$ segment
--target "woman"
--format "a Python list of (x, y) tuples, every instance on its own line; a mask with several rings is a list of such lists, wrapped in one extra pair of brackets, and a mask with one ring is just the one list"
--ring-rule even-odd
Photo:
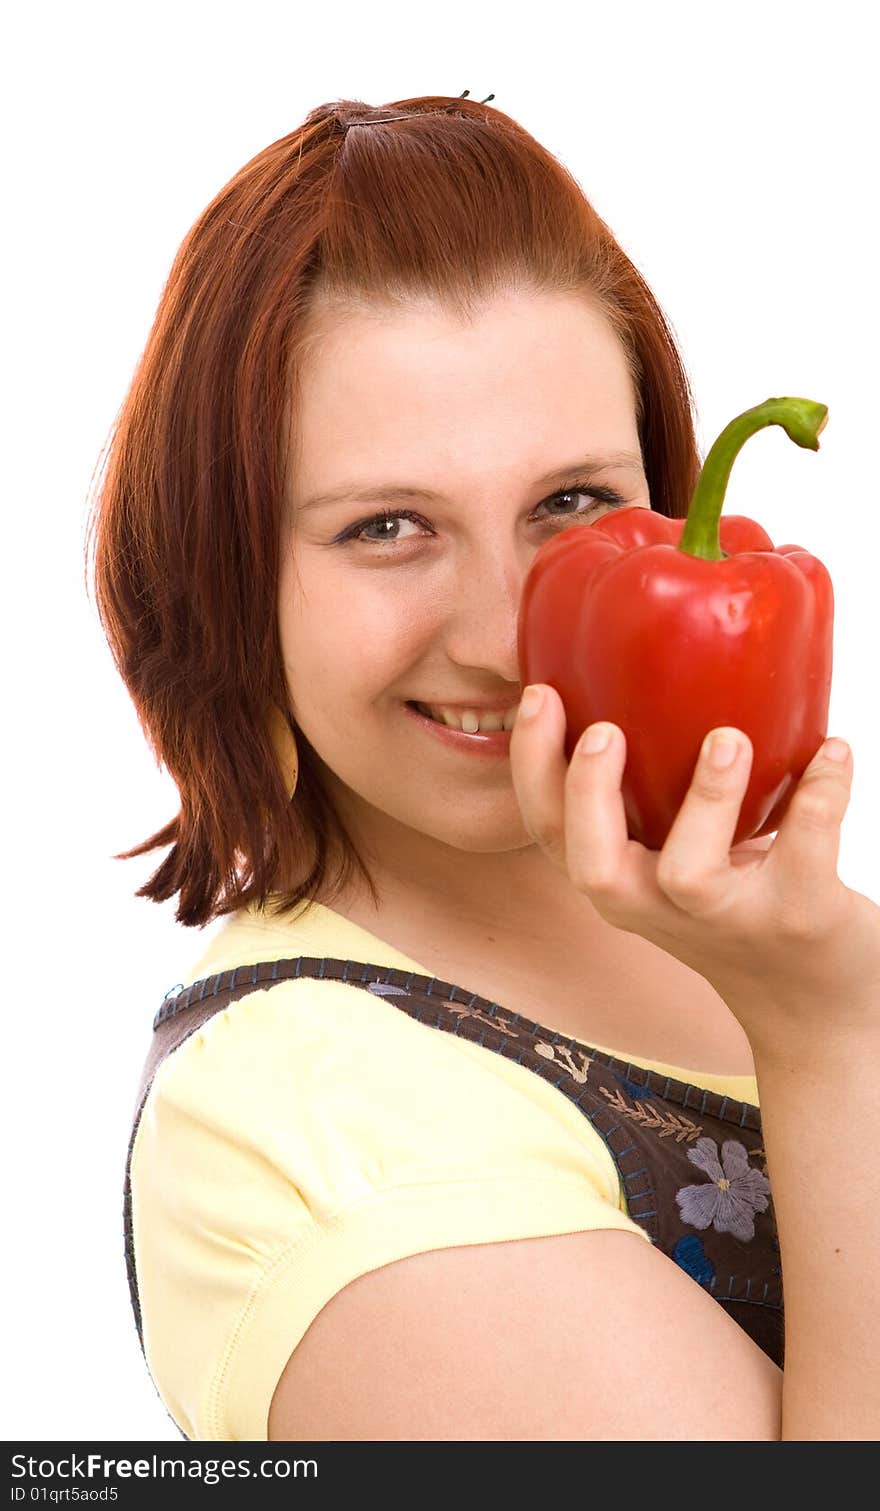
[(199, 219), (179, 252), (116, 435), (96, 520), (96, 586), (105, 629), (151, 744), (181, 789), (179, 817), (127, 855), (173, 846), (140, 896), (180, 899), (175, 917), (189, 928), (229, 915), (183, 986), (161, 1006), (138, 1100), (126, 1178), (127, 1255), (135, 1318), (153, 1380), (183, 1435), (211, 1439), (748, 1439), (876, 1437), (880, 1402), (864, 1307), (877, 1256), (877, 1198), (866, 1199), (862, 1149), (880, 1130), (860, 1069), (880, 1040), (880, 909), (835, 876), (853, 761), (818, 750), (776, 836), (731, 847), (752, 750), (740, 731), (733, 765), (700, 764), (662, 852), (628, 843), (620, 789), (626, 738), (565, 760), (563, 705), (552, 687), (527, 708), (515, 653), (518, 594), (534, 553), (561, 528), (582, 528), (626, 504), (683, 517), (699, 470), (688, 386), (670, 331), (649, 290), (565, 169), (506, 115), (475, 102), (430, 96), (374, 111), (354, 101), (323, 106), (242, 169)]

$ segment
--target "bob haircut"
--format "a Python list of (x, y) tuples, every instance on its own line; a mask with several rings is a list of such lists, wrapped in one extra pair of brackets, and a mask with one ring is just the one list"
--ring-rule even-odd
[[(277, 616), (278, 573), (298, 375), (309, 348), (308, 316), (326, 297), (348, 304), (434, 299), (466, 322), (498, 291), (581, 292), (605, 313), (624, 348), (635, 387), (638, 425), (652, 509), (683, 519), (700, 471), (691, 389), (671, 330), (652, 293), (568, 170), (508, 115), (466, 97), (425, 96), (375, 108), (350, 99), (317, 106), (296, 130), (262, 150), (223, 187), (189, 230), (173, 262), (148, 339), (110, 434), (107, 465), (86, 532), (86, 559), (94, 535), (95, 598), (101, 625), (150, 747), (180, 790), (180, 812), (165, 827), (114, 859), (128, 859), (171, 844), (171, 851), (136, 894), (160, 903), (179, 893), (176, 921), (196, 927), (253, 902), (288, 913), (327, 884), (340, 890), (356, 867), (378, 903), (373, 883), (322, 782), (320, 759), (289, 714)], [(293, 798), (284, 782), (266, 710), (282, 709), (299, 747), (299, 776)]]

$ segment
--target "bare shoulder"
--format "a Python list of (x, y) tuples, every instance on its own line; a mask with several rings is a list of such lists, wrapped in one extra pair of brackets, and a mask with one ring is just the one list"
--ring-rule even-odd
[(434, 1250), (399, 1260), (355, 1279), (327, 1303), (294, 1350), (277, 1385), (269, 1414), (269, 1440), (779, 1440), (782, 1372), (714, 1300), (665, 1255), (634, 1233), (603, 1230)]

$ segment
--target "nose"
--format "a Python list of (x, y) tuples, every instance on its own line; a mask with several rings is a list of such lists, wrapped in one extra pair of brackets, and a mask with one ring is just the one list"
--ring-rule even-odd
[(457, 562), (446, 605), (446, 650), (450, 658), (462, 667), (481, 668), (492, 674), (494, 682), (504, 681), (519, 689), (520, 676), (517, 652), (517, 617), (524, 580), (534, 552), (512, 542), (500, 543), (495, 539), (489, 546), (467, 550)]

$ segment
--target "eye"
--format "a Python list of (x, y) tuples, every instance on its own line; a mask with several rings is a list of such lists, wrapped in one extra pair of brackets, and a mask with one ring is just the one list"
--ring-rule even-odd
[(538, 507), (545, 507), (559, 500), (581, 497), (591, 500), (589, 507), (552, 515), (549, 517), (566, 519), (579, 518), (604, 505), (617, 508), (625, 505), (626, 501), (616, 490), (597, 486), (587, 481), (573, 483), (567, 488), (552, 495)]
[[(418, 536), (402, 537), (398, 534), (391, 534), (390, 530), (404, 520), (424, 527), (426, 523), (420, 516), (409, 510), (383, 510), (368, 518), (356, 521), (333, 539), (333, 545), (353, 541), (376, 546), (394, 547), (405, 539), (414, 539)], [(614, 489), (595, 485), (589, 480), (576, 482), (550, 496), (537, 506), (540, 510), (561, 500), (580, 498), (588, 500), (587, 507), (566, 510), (548, 515), (549, 521), (560, 521), (564, 524), (584, 518), (602, 506), (617, 508), (625, 506), (627, 500)], [(380, 532), (371, 536), (367, 532), (375, 530)]]

